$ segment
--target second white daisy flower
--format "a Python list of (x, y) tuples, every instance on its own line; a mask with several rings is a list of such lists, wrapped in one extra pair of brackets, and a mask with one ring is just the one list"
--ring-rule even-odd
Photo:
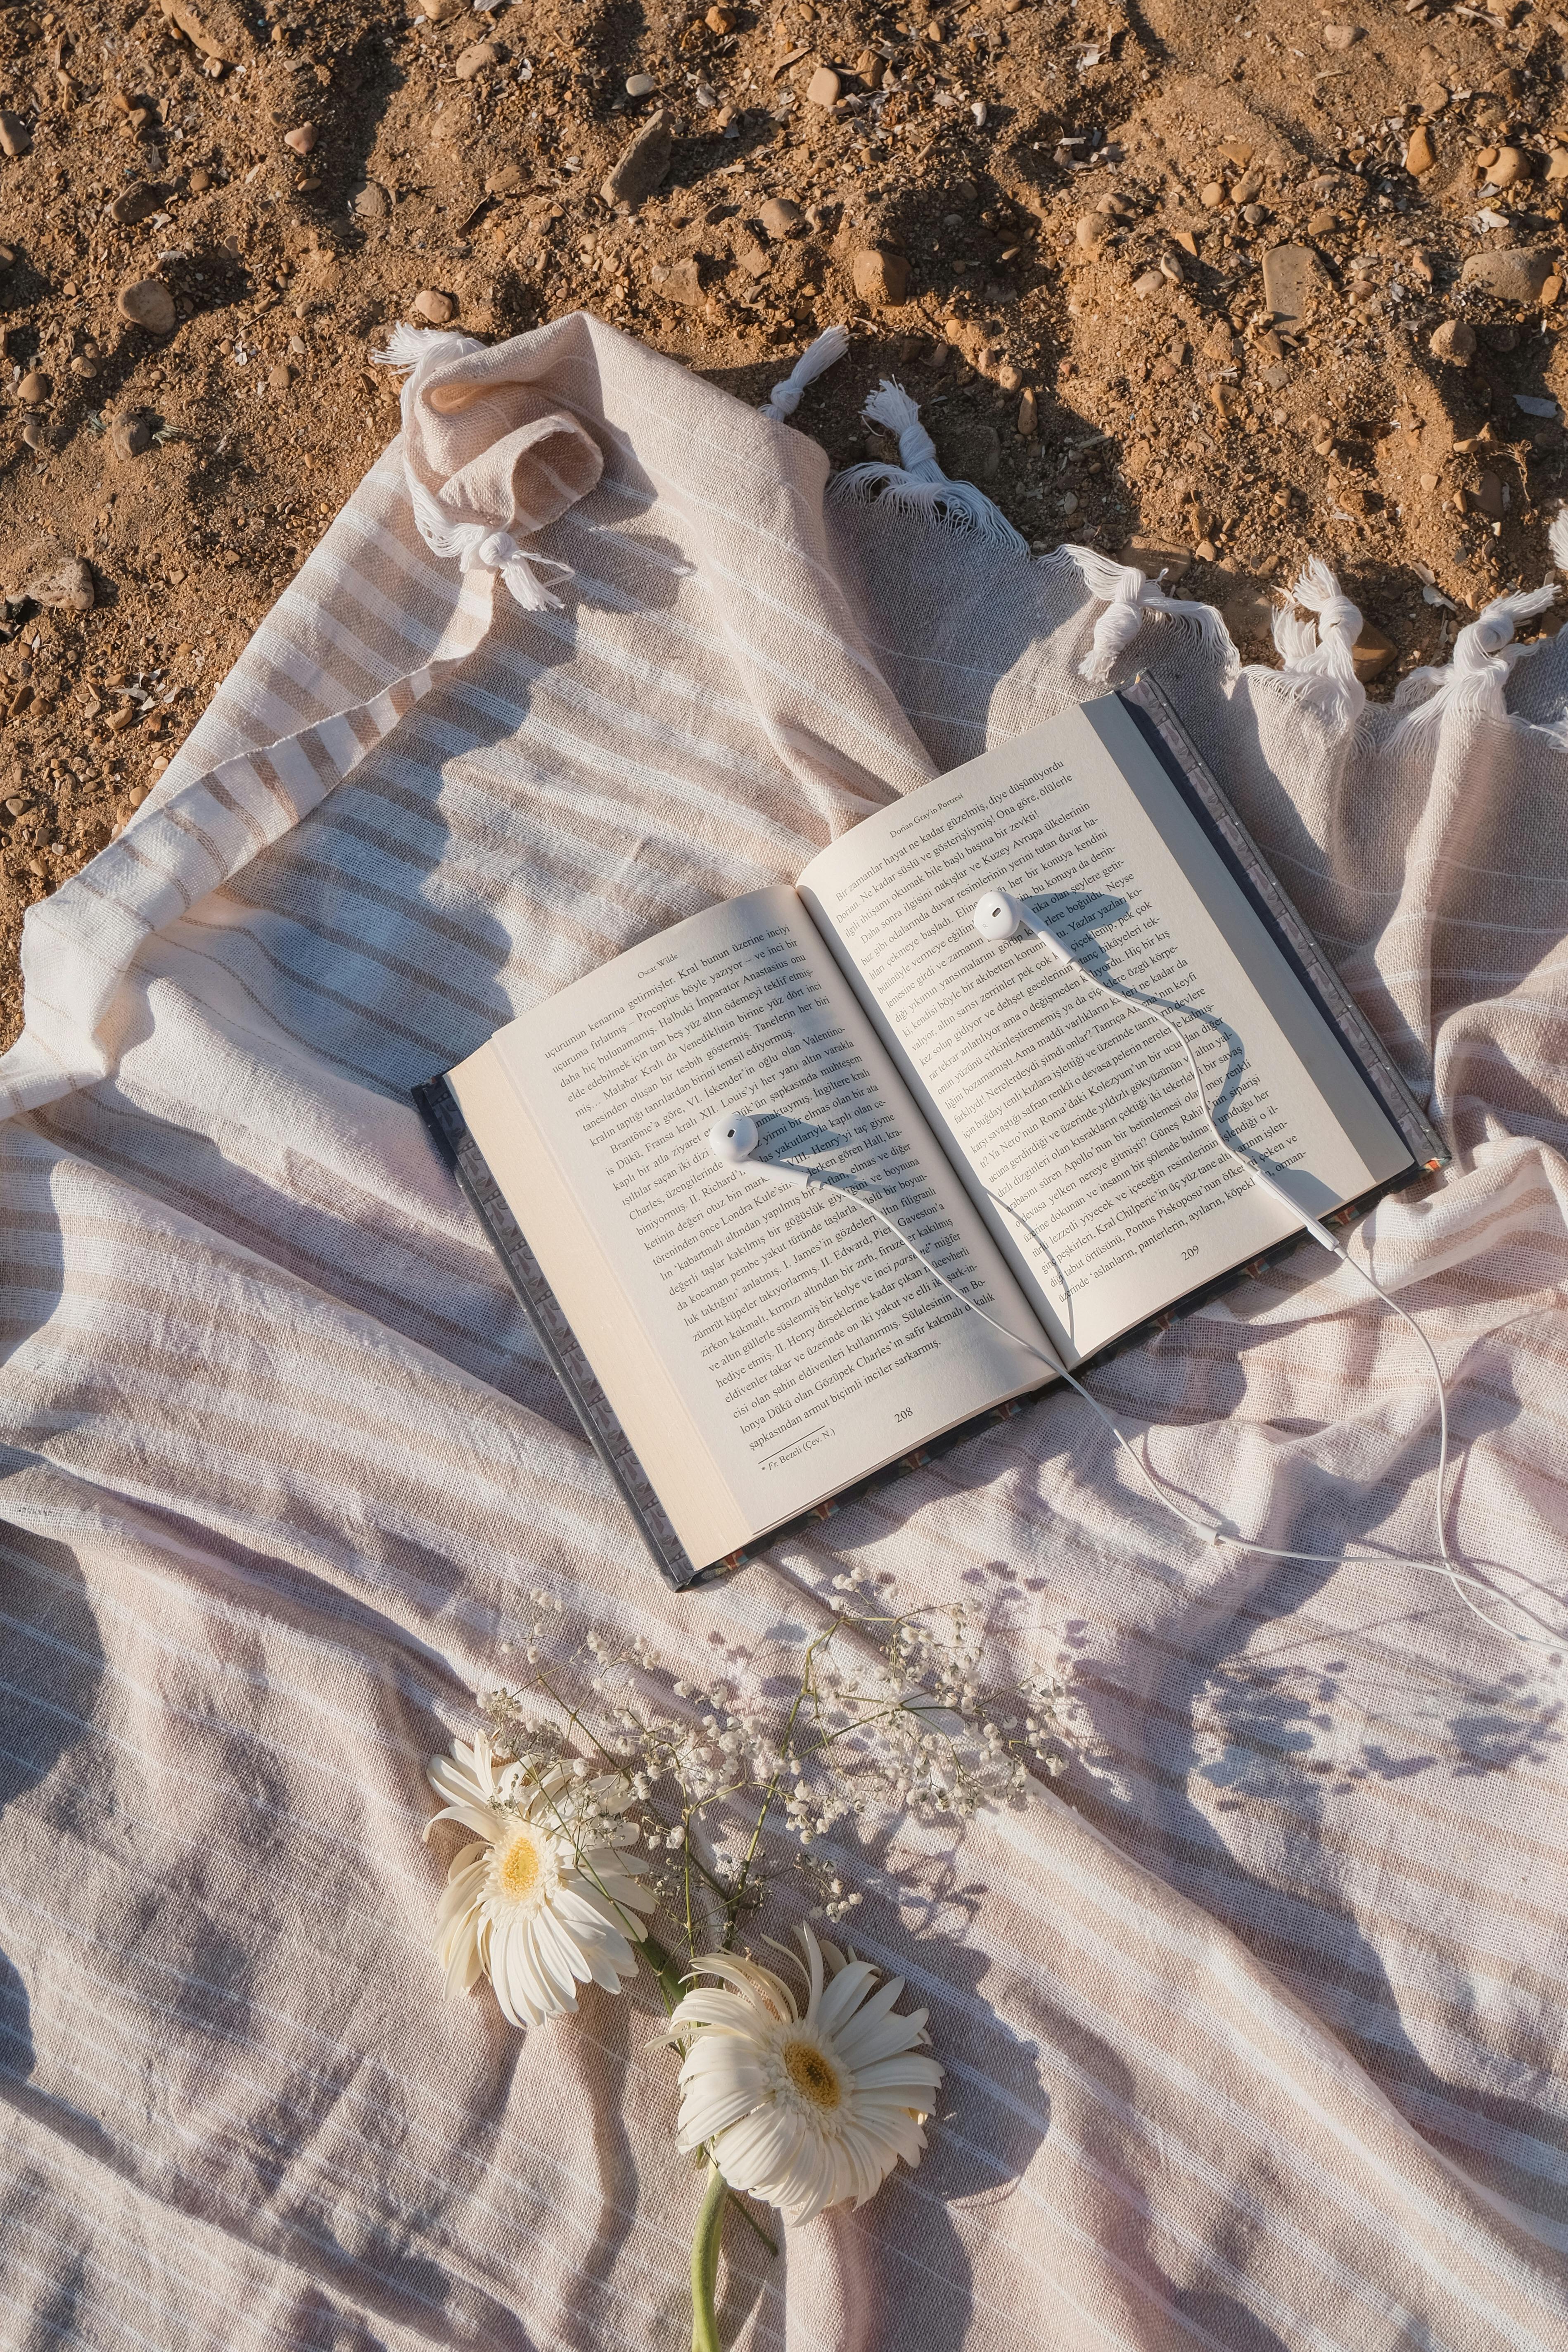
[(900, 2159), (917, 2166), (943, 2069), (920, 2049), (928, 2042), (925, 2010), (895, 2014), (903, 1979), (879, 1980), (879, 1971), (860, 1959), (843, 1960), (829, 1976), (822, 1948), (809, 1928), (802, 1928), (808, 1969), (808, 1998), (803, 2013), (784, 1979), (754, 1961), (725, 1953), (701, 1958), (696, 1969), (723, 1980), (719, 1987), (699, 1987), (679, 2003), (669, 2021), (672, 2036), (695, 2029), (681, 2071), (679, 2145), (684, 2152), (706, 2146), (728, 2185), (779, 2207), (789, 2221), (799, 2225), (840, 2201), (864, 2202)]

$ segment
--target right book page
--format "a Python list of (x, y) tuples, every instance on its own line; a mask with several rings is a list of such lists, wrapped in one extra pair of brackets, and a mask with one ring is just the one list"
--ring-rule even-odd
[(994, 885), (1027, 902), (1089, 970), (1174, 1019), (1192, 1045), (1220, 1130), (1284, 1183), (1304, 1212), (1321, 1216), (1412, 1166), (1412, 1155), (1342, 1041), (1121, 702), (1111, 696), (1066, 712), (861, 822), (805, 869), (798, 890), (1067, 1362), (1074, 1362), (1300, 1226), (1220, 1150), (1202, 1118), (1185, 1059), (1166, 1030), (1135, 1006), (1113, 1003), (1029, 937), (989, 944), (972, 927), (976, 897)]

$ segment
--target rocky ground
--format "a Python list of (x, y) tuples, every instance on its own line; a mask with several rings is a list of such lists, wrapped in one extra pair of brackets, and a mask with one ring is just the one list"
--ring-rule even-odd
[(1495, 593), (1542, 579), (1565, 462), (1558, 398), (1563, 195), (1568, 194), (1568, 18), (1527, 4), (1207, 0), (800, 0), (691, 8), (676, 0), (530, 0), (477, 12), (461, 0), (146, 0), (41, 8), (10, 0), (0, 30), (0, 1043), (18, 1027), (20, 916), (97, 850), (146, 793), (265, 610), (396, 425), (395, 383), (369, 362), (397, 319), (447, 320), (495, 338), (585, 305), (755, 402), (824, 324), (853, 322), (852, 354), (810, 392), (797, 419), (839, 462), (890, 453), (859, 416), (868, 390), (892, 371), (919, 396), (945, 466), (981, 483), (1035, 543), (1087, 540), (1221, 605), (1247, 653), (1265, 659), (1270, 596), (1312, 551), (1326, 552), (1369, 617), (1363, 659), (1385, 691)]

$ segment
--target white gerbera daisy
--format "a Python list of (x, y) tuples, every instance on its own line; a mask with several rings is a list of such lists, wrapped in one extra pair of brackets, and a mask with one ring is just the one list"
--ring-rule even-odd
[(870, 1964), (827, 1951), (837, 1969), (827, 1976), (823, 1950), (809, 1928), (803, 1928), (810, 1990), (804, 2015), (784, 1980), (752, 1960), (722, 1954), (703, 1958), (696, 1968), (723, 1979), (722, 1988), (698, 1988), (675, 2008), (669, 2030), (697, 2029), (681, 2070), (679, 2145), (686, 2152), (705, 2145), (729, 2186), (774, 2204), (796, 2225), (848, 2199), (858, 2205), (872, 2195), (900, 2158), (917, 2165), (942, 2068), (917, 2051), (928, 2042), (925, 2010), (894, 2015), (903, 1979), (881, 1982)]
[(612, 1778), (577, 1780), (569, 1762), (497, 1759), (483, 1731), (429, 1765), (426, 1777), (446, 1803), (431, 1822), (453, 1819), (479, 1834), (454, 1857), (437, 1918), (437, 1953), (449, 1995), (468, 1992), (481, 1975), (489, 1975), (503, 2013), (512, 2025), (535, 2024), (575, 2008), (575, 1985), (591, 1979), (614, 1993), (637, 1967), (630, 1938), (640, 1940), (655, 1899), (636, 1883), (640, 1864), (625, 1858), (637, 1831), (616, 1818), (628, 1800), (624, 1787)]

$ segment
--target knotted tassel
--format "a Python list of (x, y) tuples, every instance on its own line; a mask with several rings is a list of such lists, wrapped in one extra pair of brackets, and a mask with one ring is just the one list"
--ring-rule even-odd
[(803, 352), (786, 379), (774, 386), (767, 401), (761, 405), (760, 415), (773, 421), (784, 422), (793, 416), (807, 386), (847, 354), (849, 338), (843, 325), (828, 326)]
[(1168, 597), (1158, 584), (1135, 567), (1120, 565), (1092, 549), (1070, 545), (1063, 551), (1077, 566), (1091, 596), (1109, 600), (1095, 625), (1091, 648), (1079, 667), (1079, 675), (1097, 684), (1107, 684), (1118, 658), (1136, 639), (1147, 614), (1159, 613), (1195, 625), (1204, 647), (1223, 652), (1226, 641), (1223, 625), (1212, 608), (1199, 602)]
[(934, 445), (920, 420), (918, 404), (900, 386), (886, 378), (868, 400), (862, 412), (866, 420), (897, 435), (901, 464), (868, 462), (851, 467), (836, 477), (829, 494), (837, 500), (880, 489), (884, 499), (897, 509), (931, 512), (941, 509), (961, 527), (973, 528), (991, 545), (1026, 553), (1026, 542), (986, 496), (972, 484), (946, 477), (937, 460)]
[(1284, 675), (1304, 681), (1303, 698), (1310, 702), (1331, 724), (1348, 730), (1359, 720), (1366, 702), (1365, 688), (1354, 674), (1353, 647), (1363, 627), (1361, 611), (1340, 589), (1337, 581), (1321, 558), (1312, 557), (1289, 592), (1291, 598), (1316, 614), (1316, 625), (1303, 621), (1287, 606), (1276, 613), (1273, 624), (1274, 641), (1284, 663)]
[[(1513, 641), (1516, 623), (1544, 612), (1559, 593), (1554, 583), (1505, 596), (1489, 602), (1476, 620), (1458, 633), (1448, 665), (1419, 667), (1400, 684), (1394, 706), (1405, 713), (1388, 737), (1385, 749), (1398, 752), (1414, 747), (1439, 730), (1449, 713), (1463, 710), (1500, 718), (1507, 715), (1505, 688), (1512, 668), (1521, 659), (1541, 649), (1539, 644), (1516, 645)], [(1434, 690), (1414, 709), (1408, 708), (1416, 694), (1428, 685)]]
[[(499, 572), (514, 600), (526, 611), (560, 610), (562, 605), (538, 575), (544, 572), (569, 579), (574, 576), (569, 566), (521, 547), (508, 531), (490, 530), (479, 522), (460, 523), (447, 514), (405, 457), (405, 476), (419, 532), (435, 555), (457, 562), (462, 573), (479, 569)], [(373, 363), (410, 371), (401, 390), (401, 413), (405, 448), (412, 442), (416, 402), (435, 367), (487, 348), (478, 341), (455, 331), (417, 329), (402, 321), (394, 329), (385, 351), (373, 354)]]

